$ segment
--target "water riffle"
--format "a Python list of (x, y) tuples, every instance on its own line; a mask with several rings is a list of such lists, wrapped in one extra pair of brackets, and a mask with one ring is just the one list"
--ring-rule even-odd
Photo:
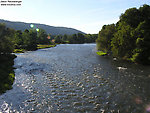
[(150, 71), (148, 66), (137, 65), (125, 62), (118, 61), (114, 61), (108, 57), (101, 57), (96, 54), (96, 44), (67, 44), (65, 45), (59, 45), (53, 48), (39, 50), (20, 54), (16, 54), (15, 65), (16, 70), (15, 71), (16, 77), (15, 81), (13, 85), (13, 89), (8, 91), (4, 94), (0, 96), (0, 112), (33, 112), (37, 113), (39, 112), (66, 113), (75, 113), (79, 112), (98, 113), (138, 113), (147, 112), (150, 108)]

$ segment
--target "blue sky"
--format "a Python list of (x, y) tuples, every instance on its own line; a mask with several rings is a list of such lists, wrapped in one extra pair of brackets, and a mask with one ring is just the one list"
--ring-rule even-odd
[(110, 24), (115, 23), (119, 20), (119, 16), (123, 13), (124, 13), (126, 9), (134, 7), (139, 7), (143, 5), (143, 4), (147, 4), (150, 5), (150, 0), (22, 0), (22, 5), (20, 6), (0, 6), (0, 18), (3, 19), (14, 21), (19, 21), (31, 23), (38, 23), (45, 24), (53, 26), (61, 26), (74, 28), (82, 31), (86, 33), (98, 33), (104, 24)]

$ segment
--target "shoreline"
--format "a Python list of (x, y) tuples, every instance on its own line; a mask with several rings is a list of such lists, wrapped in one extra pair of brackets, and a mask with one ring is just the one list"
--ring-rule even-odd
[[(57, 46), (55, 45), (37, 45), (37, 49), (36, 50), (32, 50), (30, 51), (35, 51), (39, 49), (50, 48)], [(14, 49), (13, 53), (24, 53), (28, 50), (23, 49)]]

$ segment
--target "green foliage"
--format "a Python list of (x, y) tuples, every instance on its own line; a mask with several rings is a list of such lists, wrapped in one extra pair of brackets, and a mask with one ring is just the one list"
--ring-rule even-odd
[(104, 25), (101, 31), (99, 32), (98, 37), (96, 41), (97, 42), (97, 46), (98, 50), (102, 50), (106, 52), (110, 52), (111, 50), (111, 39), (112, 39), (115, 32), (115, 25), (113, 24), (109, 25)]
[[(51, 37), (44, 31), (46, 30), (40, 29), (38, 30), (40, 31), (36, 31), (36, 29), (33, 29), (33, 28), (29, 30), (27, 29), (23, 32), (19, 30), (17, 31), (14, 30), (10, 28), (6, 28), (5, 25), (0, 23), (0, 54), (9, 54), (13, 52), (16, 53), (21, 53), (27, 50), (36, 50), (37, 48), (37, 44), (47, 45), (52, 44), (51, 39), (50, 41)], [(56, 41), (58, 43), (63, 43), (62, 38), (62, 36), (61, 35), (56, 37), (57, 38)], [(64, 38), (67, 42), (67, 35), (64, 35)], [(59, 41), (58, 37), (61, 39)]]
[(6, 28), (4, 24), (0, 24), (0, 94), (4, 92), (9, 89), (11, 89), (14, 79), (13, 64), (14, 64), (13, 59), (16, 57), (13, 55), (11, 55), (11, 51), (12, 53), (14, 48), (13, 43), (11, 37), (15, 37), (14, 36), (15, 31), (12, 29)]
[(68, 34), (65, 34), (62, 39), (63, 41), (67, 41), (68, 36), (66, 35)]
[(131, 9), (127, 9), (124, 14), (123, 13), (120, 17), (120, 22), (124, 22), (128, 25), (129, 25), (134, 28), (136, 28), (141, 20), (141, 18), (140, 11), (138, 9), (134, 8), (129, 8)]
[(98, 34), (85, 34), (85, 41), (84, 39), (85, 42), (83, 43), (95, 43), (97, 38), (98, 38)]
[(14, 49), (13, 53), (24, 53), (26, 51), (23, 49)]
[(5, 55), (0, 55), (0, 63), (1, 61), (0, 66), (0, 94), (5, 92), (7, 90), (12, 88), (12, 85), (14, 81), (15, 77), (13, 69), (14, 61), (13, 61), (16, 56), (12, 55), (7, 55), (9, 54)]
[(13, 36), (13, 31), (11, 29), (7, 29), (4, 24), (0, 24), (0, 54), (7, 54), (12, 52), (14, 48), (13, 49), (13, 44), (10, 40), (10, 37)]
[(57, 46), (55, 45), (38, 45), (37, 48), (40, 49), (49, 48)]
[[(148, 5), (144, 5), (138, 9), (135, 8), (131, 8), (125, 11), (125, 13), (120, 16), (120, 20), (117, 23), (113, 31), (114, 32), (111, 32), (110, 25), (104, 25), (98, 36), (97, 43), (98, 50), (102, 50), (106, 52), (107, 52), (111, 51), (113, 56), (116, 57), (127, 60), (132, 60), (130, 61), (142, 64), (150, 64), (150, 6)], [(110, 45), (111, 43), (111, 47)]]
[(133, 58), (135, 58), (131, 60), (138, 63), (146, 64), (150, 64), (150, 22), (148, 21), (144, 21), (139, 24), (139, 25), (136, 29), (134, 33), (135, 33), (137, 39), (136, 40), (136, 48), (132, 51), (134, 51), (133, 54)]
[(54, 38), (56, 44), (57, 43), (64, 43), (77, 44), (90, 43), (94, 43), (97, 38), (97, 34), (85, 34), (77, 33), (79, 34), (67, 35), (65, 34), (64, 36), (60, 35), (54, 36), (50, 36), (52, 37), (51, 40), (53, 40)]
[(123, 58), (130, 57), (132, 54), (132, 49), (134, 48), (135, 42), (134, 37), (132, 37), (131, 30), (132, 32), (132, 28), (128, 25), (122, 25), (121, 23), (121, 29), (117, 29), (117, 31), (118, 32), (114, 33), (114, 37), (112, 39), (111, 43), (113, 55), (115, 57)]
[(24, 39), (24, 48), (27, 50), (36, 50), (37, 48), (37, 34), (36, 30), (31, 29), (28, 31), (29, 30), (25, 30), (25, 33), (24, 31), (22, 36)]
[(37, 44), (50, 44), (50, 42), (48, 38), (47, 39), (48, 36), (46, 32), (44, 31), (46, 30), (40, 29), (39, 28), (39, 32), (37, 34)]
[(13, 42), (15, 46), (15, 48), (21, 48), (24, 43), (23, 37), (22, 36), (22, 32), (19, 30), (15, 32)]
[(146, 20), (147, 22), (149, 20), (150, 14), (150, 6), (145, 4), (144, 3), (143, 7), (140, 7), (139, 9), (141, 17), (139, 18), (141, 18), (141, 22)]
[(55, 42), (56, 43), (62, 43), (62, 36), (60, 35), (58, 35), (54, 38)]

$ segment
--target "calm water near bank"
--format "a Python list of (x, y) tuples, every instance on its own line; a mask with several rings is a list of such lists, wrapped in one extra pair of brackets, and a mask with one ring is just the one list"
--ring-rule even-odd
[(17, 56), (14, 67), (16, 68), (15, 71), (16, 77), (15, 81), (13, 85), (13, 89), (8, 91), (2, 95), (0, 95), (0, 112), (33, 112), (37, 113), (39, 112), (44, 113), (48, 112), (57, 113), (75, 113), (79, 112), (96, 113), (144, 113), (150, 109), (150, 67), (148, 66), (137, 65), (125, 62), (113, 61), (111, 58), (98, 56), (96, 53), (96, 44), (64, 44), (53, 47), (55, 48), (42, 49), (35, 51), (24, 53), (16, 54)]

